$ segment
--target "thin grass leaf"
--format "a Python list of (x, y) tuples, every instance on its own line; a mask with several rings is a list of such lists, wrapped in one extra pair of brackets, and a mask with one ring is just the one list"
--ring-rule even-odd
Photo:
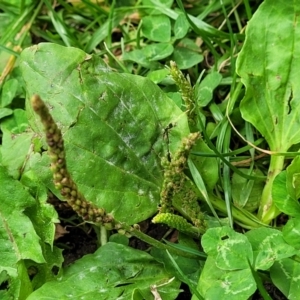
[(254, 269), (249, 261), (249, 267), (252, 273), (253, 278), (254, 278), (258, 289), (260, 293), (264, 300), (272, 300), (272, 299), (266, 290), (264, 286), (261, 278), (257, 272)]
[(52, 22), (54, 27), (61, 38), (64, 42), (66, 46), (72, 46), (76, 47), (81, 48), (79, 41), (74, 37), (63, 20), (63, 17), (53, 9), (51, 5), (48, 0), (43, 0), (47, 7), (49, 11), (48, 13)]
[(197, 256), (204, 260), (207, 258), (207, 254), (203, 252), (197, 250), (193, 248), (189, 247), (179, 244), (175, 244), (168, 241), (164, 239), (163, 239), (165, 243), (169, 245), (171, 247), (175, 249), (177, 249)]
[(192, 290), (193, 294), (197, 296), (199, 300), (204, 300), (204, 299), (200, 294), (197, 289), (197, 285), (196, 287), (189, 279), (181, 270), (176, 262), (172, 256), (169, 252), (168, 250), (166, 251), (173, 265), (179, 274), (180, 276), (180, 280), (186, 283), (189, 287)]
[(210, 208), (213, 215), (218, 219), (220, 219), (219, 218), (209, 198), (204, 182), (198, 170), (191, 159), (189, 157), (188, 162), (188, 164), (191, 174), (196, 185), (199, 191)]

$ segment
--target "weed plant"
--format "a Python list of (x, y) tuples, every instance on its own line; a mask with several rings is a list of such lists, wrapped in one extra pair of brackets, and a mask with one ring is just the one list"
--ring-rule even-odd
[[(0, 130), (1, 137), (0, 160), (0, 299), (48, 299), (182, 299), (182, 284), (188, 287), (189, 299), (271, 299), (282, 292), (282, 299), (298, 299), (300, 294), (299, 234), (300, 226), (299, 185), (300, 101), (298, 78), (300, 67), (299, 17), (300, 5), (296, 1), (214, 0), (210, 1), (176, 0), (71, 0), (67, 1), (8, 0), (0, 2)], [(60, 243), (59, 237), (67, 238), (70, 227), (77, 227), (86, 232), (94, 231), (97, 250), (78, 259), (70, 265), (63, 264), (68, 243)], [(144, 225), (170, 229), (162, 238), (150, 236)], [(135, 249), (130, 246), (136, 237), (147, 244), (147, 250)]]

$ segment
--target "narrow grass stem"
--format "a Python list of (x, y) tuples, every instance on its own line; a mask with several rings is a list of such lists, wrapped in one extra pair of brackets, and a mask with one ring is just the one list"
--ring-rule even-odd
[[(232, 215), (233, 219), (239, 223), (242, 227), (250, 229), (255, 228), (261, 227), (263, 225), (254, 215), (249, 212), (245, 213), (244, 214), (242, 210), (237, 209), (237, 208), (233, 206), (231, 207), (232, 211)], [(214, 195), (213, 194), (209, 194), (208, 196), (212, 204), (215, 208), (221, 212), (222, 212), (227, 215), (227, 208), (225, 202)]]
[(138, 229), (134, 228), (133, 226), (129, 226), (123, 223), (117, 223), (117, 226), (119, 226), (124, 229), (133, 236), (134, 236), (149, 244), (150, 245), (159, 249), (167, 250), (171, 253), (176, 255), (191, 258), (195, 258), (197, 259), (200, 258), (195, 255), (186, 252), (179, 249), (175, 249), (172, 247), (166, 244), (164, 244), (157, 240), (145, 234)]

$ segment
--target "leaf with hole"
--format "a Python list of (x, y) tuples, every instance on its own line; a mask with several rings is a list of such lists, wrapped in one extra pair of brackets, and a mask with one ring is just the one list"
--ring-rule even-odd
[(151, 286), (156, 286), (157, 292), (165, 300), (171, 300), (176, 298), (180, 291), (179, 286), (180, 282), (175, 279), (172, 279), (164, 269), (163, 265), (154, 260), (149, 254), (123, 245), (110, 242), (100, 248), (93, 254), (89, 254), (78, 260), (66, 270), (63, 275), (59, 280), (46, 283), (39, 289), (34, 292), (27, 298), (28, 300), (45, 299), (53, 300), (66, 298), (91, 300), (96, 299), (136, 299), (131, 297), (138, 291), (144, 300), (152, 300), (153, 296), (150, 290)]

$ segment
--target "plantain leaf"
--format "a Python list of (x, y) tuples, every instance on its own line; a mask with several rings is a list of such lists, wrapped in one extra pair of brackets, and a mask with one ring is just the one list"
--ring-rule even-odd
[[(149, 80), (141, 77), (127, 74), (118, 74), (111, 71), (99, 57), (88, 55), (81, 50), (52, 44), (41, 44), (24, 50), (21, 55), (21, 66), (26, 86), (28, 98), (35, 94), (39, 94), (46, 103), (64, 135), (66, 152), (69, 171), (82, 192), (88, 199), (99, 207), (103, 207), (119, 221), (124, 221), (128, 224), (137, 223), (153, 215), (157, 209), (163, 175), (160, 162), (162, 156), (166, 156), (169, 151), (173, 152), (177, 149), (182, 138), (188, 134), (188, 128), (186, 116), (181, 111), (158, 87)], [(34, 169), (46, 185), (52, 189), (51, 180), (51, 174), (48, 170), (49, 162), (45, 154), (39, 159), (34, 154), (29, 156), (28, 166)], [(43, 131), (40, 122), (28, 106), (29, 122), (33, 129), (42, 136)], [(173, 129), (167, 129), (171, 123)]]
[[(109, 242), (94, 253), (85, 256), (67, 269), (59, 280), (46, 283), (39, 289), (34, 292), (27, 298), (28, 300), (43, 299), (83, 299), (87, 300), (100, 299), (144, 299), (149, 300), (154, 299), (151, 290), (156, 288), (156, 292), (165, 300), (170, 300), (175, 299), (179, 292), (179, 282), (176, 280), (171, 280), (170, 276), (164, 269), (163, 265), (155, 261), (149, 254), (123, 245)], [(138, 289), (141, 298), (135, 298)]]
[[(241, 101), (240, 110), (243, 118), (257, 128), (267, 141), (272, 152), (287, 152), (291, 146), (300, 142), (300, 88), (298, 83), (300, 63), (300, 42), (298, 37), (300, 33), (299, 17), (300, 9), (299, 2), (279, 0), (279, 1), (266, 0), (261, 5), (247, 26), (245, 43), (237, 61), (237, 71), (246, 88), (245, 98)], [(268, 176), (262, 195), (258, 211), (258, 216), (265, 224), (269, 223), (280, 214), (280, 210), (274, 205), (272, 197), (272, 187), (275, 178), (284, 167), (284, 156), (272, 156), (269, 167)]]
[(245, 97), (242, 101), (240, 107), (243, 118), (251, 123), (258, 129), (268, 142), (270, 149), (274, 151), (285, 152), (292, 145), (300, 142), (300, 89), (299, 82), (300, 54), (300, 39), (299, 41), (300, 27), (299, 23), (300, 3), (293, 1), (288, 1), (280, 0), (278, 1), (266, 0), (257, 11), (249, 23), (246, 32), (246, 40), (237, 62), (237, 71), (246, 87), (246, 93)]

